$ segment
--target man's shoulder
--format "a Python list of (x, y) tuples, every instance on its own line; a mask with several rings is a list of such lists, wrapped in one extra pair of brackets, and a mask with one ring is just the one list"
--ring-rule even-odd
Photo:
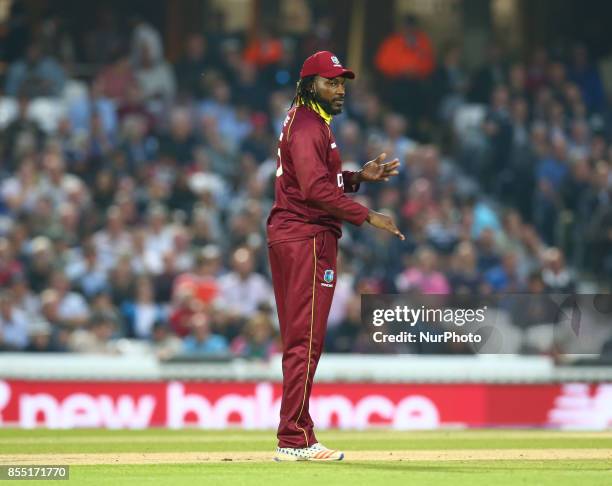
[(291, 125), (289, 129), (289, 135), (297, 133), (295, 132), (301, 132), (304, 136), (307, 132), (312, 135), (317, 135), (319, 134), (325, 136), (328, 132), (324, 121), (314, 112), (310, 109), (304, 106), (298, 106), (291, 116), (289, 122)]

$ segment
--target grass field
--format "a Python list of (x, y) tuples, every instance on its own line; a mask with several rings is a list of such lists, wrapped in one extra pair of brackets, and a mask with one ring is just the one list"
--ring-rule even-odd
[(319, 432), (318, 437), (323, 444), (345, 450), (346, 460), (339, 463), (274, 463), (271, 459), (275, 443), (274, 433), (269, 431), (242, 431), (158, 430), (132, 431), (80, 430), (30, 430), (0, 429), (0, 464), (70, 464), (70, 484), (155, 485), (219, 484), (228, 485), (336, 485), (443, 485), (447, 486), (480, 485), (612, 485), (612, 432), (581, 432), (493, 430), (410, 432), (381, 431), (363, 432)]

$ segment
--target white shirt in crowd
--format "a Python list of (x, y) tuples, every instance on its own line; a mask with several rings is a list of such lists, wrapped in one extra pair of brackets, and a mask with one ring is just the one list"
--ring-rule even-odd
[(88, 318), (89, 314), (89, 308), (84, 298), (79, 293), (73, 292), (68, 292), (61, 300), (58, 305), (58, 318), (63, 319)]
[(219, 304), (228, 310), (232, 310), (245, 317), (255, 312), (260, 303), (265, 303), (273, 306), (273, 292), (267, 280), (260, 274), (253, 272), (244, 280), (234, 271), (223, 276), (219, 279), (221, 294)]

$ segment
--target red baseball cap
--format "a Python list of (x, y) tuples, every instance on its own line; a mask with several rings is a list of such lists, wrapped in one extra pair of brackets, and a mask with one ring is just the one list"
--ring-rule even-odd
[(327, 78), (334, 78), (339, 76), (343, 76), (352, 79), (356, 78), (354, 72), (343, 67), (337, 57), (329, 51), (319, 51), (309, 57), (305, 60), (300, 73), (300, 79), (308, 76), (317, 75)]

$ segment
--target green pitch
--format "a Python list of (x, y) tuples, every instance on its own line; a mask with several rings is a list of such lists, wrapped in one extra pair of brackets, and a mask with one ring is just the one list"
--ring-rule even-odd
[(71, 464), (69, 484), (100, 485), (195, 485), (199, 484), (248, 485), (395, 485), (442, 485), (446, 486), (481, 485), (612, 485), (612, 432), (576, 432), (485, 430), (414, 432), (377, 431), (367, 432), (319, 432), (318, 437), (323, 444), (346, 451), (346, 460), (339, 463), (273, 463), (271, 459), (275, 445), (274, 433), (270, 431), (209, 431), (191, 430), (173, 431), (156, 429), (143, 431), (67, 430), (30, 430), (0, 429), (0, 464)]

